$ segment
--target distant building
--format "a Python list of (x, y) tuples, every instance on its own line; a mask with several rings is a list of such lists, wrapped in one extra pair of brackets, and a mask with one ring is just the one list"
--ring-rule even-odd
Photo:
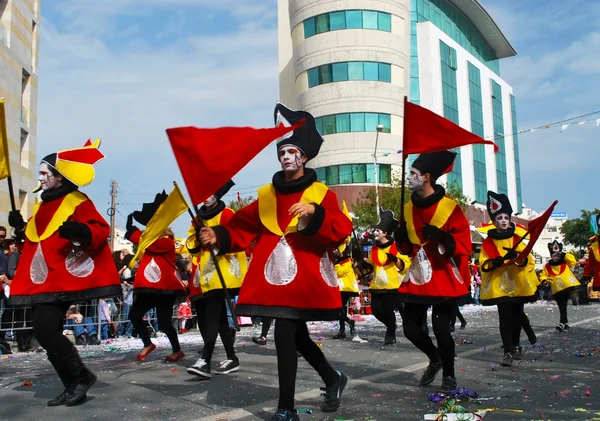
[(115, 230), (115, 237), (114, 242), (112, 246), (112, 250), (114, 251), (127, 250), (131, 253), (133, 253), (133, 243), (125, 239), (124, 234), (125, 236), (125, 231), (120, 228), (116, 227)]

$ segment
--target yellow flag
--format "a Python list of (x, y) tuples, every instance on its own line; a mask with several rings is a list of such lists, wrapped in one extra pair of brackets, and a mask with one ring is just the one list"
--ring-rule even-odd
[(144, 253), (147, 247), (162, 236), (164, 232), (171, 224), (174, 221), (189, 208), (183, 196), (179, 190), (179, 188), (175, 183), (175, 187), (164, 202), (160, 205), (156, 212), (147, 224), (146, 229), (141, 236), (136, 254), (130, 263), (130, 267), (134, 266), (136, 260), (140, 260)]
[(10, 163), (8, 141), (6, 120), (5, 103), (4, 98), (0, 98), (0, 180), (6, 178), (10, 176)]

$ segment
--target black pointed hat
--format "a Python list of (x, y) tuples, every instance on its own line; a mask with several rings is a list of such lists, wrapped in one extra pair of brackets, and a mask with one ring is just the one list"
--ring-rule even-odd
[(274, 111), (274, 121), (276, 127), (282, 124), (287, 127), (297, 124), (302, 120), (305, 120), (305, 124), (277, 140), (277, 148), (284, 145), (295, 145), (307, 158), (308, 162), (319, 154), (323, 139), (317, 130), (314, 118), (311, 114), (305, 111), (300, 111), (292, 110), (278, 102)]
[(162, 193), (158, 193), (155, 197), (154, 201), (150, 203), (144, 203), (141, 211), (133, 211), (133, 217), (136, 221), (142, 225), (146, 226), (150, 220), (154, 215), (160, 206), (168, 197), (167, 193), (163, 189)]
[(221, 200), (223, 196), (225, 196), (229, 191), (235, 184), (233, 180), (229, 180), (229, 181), (222, 186), (222, 187), (217, 190), (214, 195), (217, 200)]
[(497, 215), (504, 213), (508, 214), (511, 218), (513, 211), (512, 207), (508, 198), (505, 194), (499, 194), (488, 190), (487, 197), (487, 202), (486, 204), (489, 215), (492, 221), (494, 221)]
[(457, 153), (450, 151), (438, 151), (440, 152), (423, 153), (419, 155), (412, 165), (412, 167), (418, 169), (423, 174), (429, 173), (431, 177), (432, 183), (442, 175), (448, 172), (452, 169)]
[(552, 243), (548, 243), (548, 248), (551, 255), (555, 253), (562, 253), (563, 249), (563, 244), (559, 242), (556, 240), (555, 239)]
[(391, 237), (398, 226), (399, 222), (395, 219), (393, 211), (380, 208), (379, 213), (379, 219), (378, 223), (375, 228), (387, 233), (388, 237)]
[(596, 223), (597, 231), (600, 231), (600, 214), (597, 214), (596, 217)]

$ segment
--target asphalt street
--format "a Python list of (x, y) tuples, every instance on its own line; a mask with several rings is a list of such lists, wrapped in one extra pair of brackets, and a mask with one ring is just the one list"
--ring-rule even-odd
[[(4, 355), (0, 361), (0, 419), (39, 420), (207, 420), (268, 420), (276, 408), (278, 395), (275, 352), (271, 330), (268, 344), (262, 348), (251, 342), (252, 327), (243, 328), (236, 345), (242, 367), (238, 372), (203, 380), (186, 374), (185, 367), (195, 362), (201, 341), (198, 334), (183, 334), (182, 341), (186, 358), (174, 364), (162, 363), (162, 357), (170, 352), (165, 338), (159, 340), (160, 347), (144, 362), (136, 362), (135, 355), (142, 342), (138, 340), (120, 340), (97, 347), (79, 347), (86, 363), (98, 376), (98, 381), (88, 394), (88, 401), (82, 406), (48, 408), (45, 402), (62, 392), (62, 385), (43, 353)], [(509, 369), (499, 365), (502, 355), (495, 307), (466, 306), (462, 311), (469, 322), (465, 330), (456, 330), (454, 337), (457, 344), (456, 373), (459, 385), (479, 394), (479, 400), (461, 403), (470, 411), (490, 409), (484, 420), (600, 420), (600, 305), (569, 306), (571, 332), (559, 333), (554, 328), (558, 320), (558, 309), (553, 302), (528, 305), (526, 309), (539, 340), (535, 346), (525, 346), (525, 359)], [(338, 329), (335, 323), (315, 323), (310, 325), (311, 334), (337, 369), (344, 372), (350, 378), (339, 411), (329, 415), (321, 411), (320, 378), (302, 358), (299, 364), (296, 397), (301, 420), (423, 420), (425, 414), (437, 413), (437, 405), (428, 399), (428, 394), (434, 392), (441, 382), (441, 376), (428, 388), (419, 388), (416, 383), (428, 361), (403, 337), (399, 327), (398, 344), (383, 347), (384, 327), (369, 316), (366, 321), (357, 323), (358, 334), (365, 342), (329, 339)], [(218, 344), (213, 364), (225, 358), (222, 346)]]

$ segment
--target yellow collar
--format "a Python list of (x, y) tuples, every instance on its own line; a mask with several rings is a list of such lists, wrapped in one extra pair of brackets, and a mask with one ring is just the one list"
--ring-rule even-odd
[(35, 220), (37, 213), (44, 202), (39, 202), (35, 204), (32, 216), (27, 224), (25, 234), (28, 239), (33, 242), (40, 242), (48, 238), (54, 234), (62, 224), (68, 220), (80, 204), (88, 200), (86, 196), (78, 191), (73, 191), (65, 196), (43, 233), (39, 236)]

